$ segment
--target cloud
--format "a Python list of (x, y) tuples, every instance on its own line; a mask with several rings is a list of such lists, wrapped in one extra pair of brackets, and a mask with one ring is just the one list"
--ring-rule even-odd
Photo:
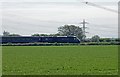
[[(91, 24), (88, 24), (89, 29), (88, 31), (93, 34), (86, 34), (91, 37), (94, 34), (98, 34), (102, 36), (110, 37), (117, 37), (117, 18), (117, 14), (106, 10), (90, 6), (85, 5), (80, 3), (52, 3), (26, 2), (17, 2), (6, 3), (6, 2), (2, 4), (3, 8), (3, 30), (5, 30), (9, 31), (13, 33), (19, 33), (23, 35), (29, 35), (35, 33), (56, 33), (58, 27), (63, 25), (66, 24), (79, 24), (84, 19), (85, 19)], [(116, 9), (116, 6), (108, 6), (106, 7)], [(92, 23), (97, 24), (97, 27), (96, 25), (92, 25)], [(110, 34), (113, 33), (113, 35)], [(105, 26), (100, 26), (103, 25)]]

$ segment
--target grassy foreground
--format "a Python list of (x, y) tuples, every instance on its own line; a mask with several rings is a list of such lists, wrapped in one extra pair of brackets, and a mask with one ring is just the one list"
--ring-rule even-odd
[(3, 56), (3, 75), (117, 75), (118, 69), (118, 46), (48, 46), (44, 47), (38, 46), (3, 46)]
[(0, 46), (0, 77), (2, 76), (2, 46)]

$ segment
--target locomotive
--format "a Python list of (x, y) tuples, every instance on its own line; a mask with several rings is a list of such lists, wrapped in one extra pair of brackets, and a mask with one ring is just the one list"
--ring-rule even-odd
[(42, 43), (80, 43), (80, 41), (77, 37), (73, 36), (55, 36), (57, 37), (49, 36), (3, 36), (0, 38), (0, 42), (3, 43), (37, 43), (35, 42)]

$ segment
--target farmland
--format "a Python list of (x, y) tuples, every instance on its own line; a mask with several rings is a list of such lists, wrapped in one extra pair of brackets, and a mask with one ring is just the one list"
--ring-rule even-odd
[(3, 75), (117, 75), (118, 69), (118, 46), (3, 46), (3, 50), (2, 54), (3, 58)]

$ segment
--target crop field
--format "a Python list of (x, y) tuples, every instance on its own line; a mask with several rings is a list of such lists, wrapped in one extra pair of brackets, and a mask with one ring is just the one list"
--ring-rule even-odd
[(3, 75), (117, 75), (118, 69), (118, 46), (3, 46), (2, 56), (3, 58)]

